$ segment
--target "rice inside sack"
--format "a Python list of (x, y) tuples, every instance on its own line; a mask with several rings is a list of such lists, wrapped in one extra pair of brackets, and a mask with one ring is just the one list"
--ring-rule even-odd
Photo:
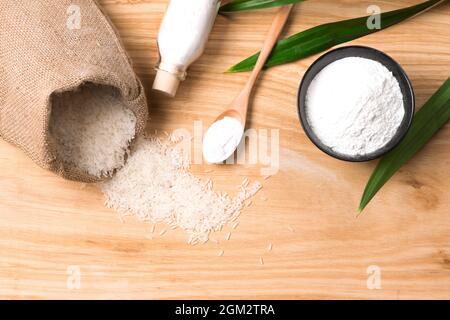
[(55, 146), (57, 157), (68, 166), (74, 166), (81, 171), (93, 176), (100, 178), (111, 176), (114, 171), (124, 165), (131, 141), (135, 138), (136, 118), (132, 111), (126, 107), (117, 89), (112, 87), (89, 84), (83, 86), (77, 90), (57, 94), (52, 97), (52, 107), (49, 130)]

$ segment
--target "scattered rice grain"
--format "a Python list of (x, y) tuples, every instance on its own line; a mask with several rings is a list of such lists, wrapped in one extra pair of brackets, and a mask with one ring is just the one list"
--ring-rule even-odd
[(234, 198), (225, 193), (214, 192), (211, 178), (205, 182), (192, 175), (189, 171), (189, 159), (184, 151), (168, 139), (161, 139), (156, 137), (138, 138), (125, 166), (111, 179), (102, 183), (101, 187), (106, 199), (106, 206), (113, 208), (119, 212), (133, 215), (142, 220), (165, 221), (170, 227), (177, 226), (188, 232), (192, 243), (196, 239), (203, 243), (207, 241), (211, 231), (220, 231), (225, 224), (238, 218), (242, 209), (252, 201), (247, 201), (255, 195), (262, 187), (261, 183), (257, 181), (240, 191)]

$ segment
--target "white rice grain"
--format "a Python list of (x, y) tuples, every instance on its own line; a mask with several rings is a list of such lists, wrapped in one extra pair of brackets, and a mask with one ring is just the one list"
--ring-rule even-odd
[(115, 174), (113, 178), (102, 183), (101, 187), (106, 199), (106, 205), (122, 213), (134, 215), (140, 220), (162, 221), (167, 223), (170, 228), (179, 227), (188, 233), (191, 245), (196, 240), (201, 243), (205, 243), (212, 231), (221, 231), (224, 225), (231, 221), (236, 221), (245, 205), (250, 205), (252, 197), (262, 188), (261, 183), (257, 181), (242, 190), (234, 197), (224, 192), (217, 192), (213, 190), (212, 179), (203, 181), (192, 175), (189, 171), (189, 162), (184, 150), (166, 138), (149, 137), (137, 139), (125, 166)]
[(129, 146), (135, 135), (136, 118), (132, 111), (126, 108), (124, 102), (117, 89), (105, 86), (86, 85), (77, 90), (58, 94), (52, 98), (52, 108), (49, 126), (51, 140), (55, 147), (57, 155), (65, 164), (96, 177), (104, 177), (111, 176), (115, 170), (120, 168), (124, 165), (126, 157), (129, 151)]

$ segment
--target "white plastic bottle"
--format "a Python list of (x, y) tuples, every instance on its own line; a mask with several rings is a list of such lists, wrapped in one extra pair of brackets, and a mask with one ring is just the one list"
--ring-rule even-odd
[(153, 89), (163, 92), (170, 96), (175, 96), (178, 88), (181, 81), (185, 80), (188, 67), (204, 53), (205, 46), (217, 15), (220, 4), (220, 0), (171, 0), (161, 25), (158, 37), (158, 44), (160, 59), (155, 80), (153, 85)]

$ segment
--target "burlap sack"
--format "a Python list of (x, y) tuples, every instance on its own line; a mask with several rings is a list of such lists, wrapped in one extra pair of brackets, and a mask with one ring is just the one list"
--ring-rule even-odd
[(64, 163), (56, 156), (55, 148), (49, 134), (49, 120), (51, 109), (51, 96), (57, 93), (74, 90), (87, 83), (112, 86), (118, 89), (128, 108), (133, 111), (137, 119), (136, 135), (140, 134), (144, 129), (148, 115), (147, 104), (143, 87), (133, 71), (130, 61), (113, 26), (94, 0), (0, 0), (0, 134), (2, 138), (20, 147), (40, 166), (71, 180), (91, 182), (100, 180)]

